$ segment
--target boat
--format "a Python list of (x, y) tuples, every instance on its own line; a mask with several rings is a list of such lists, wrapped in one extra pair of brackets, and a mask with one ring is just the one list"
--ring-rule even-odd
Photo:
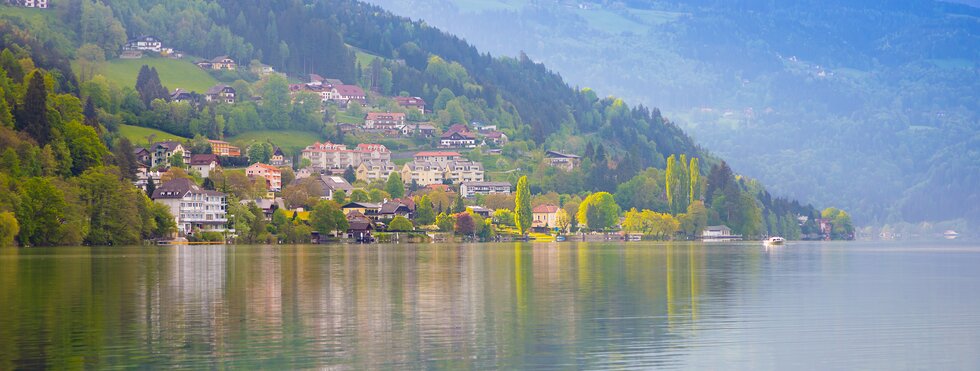
[(951, 240), (955, 239), (960, 235), (954, 230), (948, 230), (943, 233), (944, 238), (947, 239)]
[(781, 237), (777, 236), (773, 236), (768, 238), (764, 241), (765, 246), (766, 245), (772, 246), (777, 245), (782, 245), (785, 243), (785, 239)]
[(557, 236), (556, 235), (555, 241), (558, 242), (562, 242), (566, 241), (566, 237), (561, 235)]

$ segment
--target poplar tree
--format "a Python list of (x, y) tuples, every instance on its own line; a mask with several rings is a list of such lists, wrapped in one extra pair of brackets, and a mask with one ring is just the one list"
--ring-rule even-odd
[(675, 155), (670, 155), (668, 158), (665, 173), (665, 180), (666, 196), (669, 208), (672, 212), (676, 209), (675, 204), (676, 195), (679, 184), (677, 174), (677, 161)]
[(517, 186), (517, 191), (515, 199), (515, 223), (522, 235), (525, 235), (529, 229), (530, 231), (533, 215), (531, 205), (531, 197), (528, 182), (526, 176), (522, 176), (518, 181)]
[(699, 159), (695, 157), (690, 160), (689, 174), (690, 178), (690, 205), (701, 199), (702, 187), (700, 173), (699, 163)]

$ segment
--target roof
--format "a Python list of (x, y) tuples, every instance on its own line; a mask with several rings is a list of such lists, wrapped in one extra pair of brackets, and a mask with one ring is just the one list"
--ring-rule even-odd
[(420, 97), (403, 97), (399, 96), (394, 98), (396, 102), (400, 105), (425, 105), (426, 103), (424, 99)]
[(443, 184), (431, 184), (424, 187), (426, 188), (436, 190), (448, 191), (452, 191), (452, 189), (449, 185)]
[(358, 96), (362, 97), (365, 96), (363, 89), (358, 86), (354, 85), (334, 85), (334, 87), (341, 96)]
[(190, 165), (208, 165), (212, 162), (218, 163), (218, 159), (217, 155), (213, 154), (195, 154), (191, 156)]
[(475, 139), (476, 135), (470, 132), (466, 131), (450, 131), (441, 135), (441, 138), (444, 139), (452, 138), (453, 136), (458, 135), (463, 138), (466, 139)]
[(277, 167), (268, 164), (260, 163), (255, 163), (251, 165), (247, 168), (260, 167), (269, 171), (281, 172), (281, 170)]
[(419, 152), (414, 155), (414, 157), (435, 157), (462, 156), (457, 152), (435, 151), (426, 151), (422, 152)]
[(133, 148), (133, 154), (138, 154), (142, 152), (149, 152), (149, 150), (143, 147), (137, 147)]
[(390, 117), (393, 119), (398, 119), (405, 120), (405, 114), (397, 112), (369, 112), (366, 116), (366, 120), (375, 120), (381, 118), (385, 118)]
[(381, 205), (375, 203), (359, 202), (351, 202), (346, 204), (341, 208), (346, 209), (354, 209), (358, 208), (369, 209), (380, 209)]
[(535, 213), (555, 213), (559, 210), (558, 206), (548, 204), (544, 204), (533, 208), (532, 212)]
[(208, 95), (215, 95), (221, 93), (224, 89), (229, 88), (234, 92), (234, 88), (231, 88), (230, 86), (223, 84), (217, 84), (217, 85), (210, 87), (206, 93)]
[(392, 200), (382, 204), (380, 210), (380, 214), (393, 214), (397, 213), (399, 209), (404, 208), (406, 212), (410, 211), (409, 207), (401, 202)]
[(184, 178), (179, 178), (167, 182), (156, 188), (151, 198), (155, 200), (158, 199), (180, 199), (189, 193), (195, 193), (219, 196), (224, 196), (224, 193), (204, 189), (199, 186), (190, 179)]
[(494, 187), (502, 187), (504, 186), (511, 187), (511, 183), (507, 182), (462, 182), (460, 186), (465, 185), (469, 187), (479, 186)]
[(385, 145), (381, 144), (367, 143), (357, 144), (356, 150), (360, 151), (375, 152), (390, 152)]
[(320, 177), (320, 181), (323, 185), (325, 191), (342, 191), (349, 192), (353, 190), (353, 187), (343, 178), (338, 176), (322, 175)]
[(247, 205), (253, 202), (261, 209), (266, 210), (270, 210), (274, 206), (280, 209), (287, 210), (284, 205), (282, 198), (269, 199), (263, 198), (253, 200), (242, 200), (239, 202), (243, 205)]
[(581, 158), (580, 156), (568, 154), (563, 153), (555, 151), (547, 151), (546, 153), (546, 157), (553, 158), (569, 158), (576, 159)]
[(210, 60), (210, 62), (215, 63), (221, 62), (225, 59), (229, 59), (233, 61), (229, 56), (225, 55), (220, 55), (222, 56), (218, 56)]
[(164, 141), (162, 142), (158, 142), (153, 144), (152, 148), (162, 147), (166, 148), (168, 151), (172, 151), (176, 149), (179, 145), (180, 146), (182, 147), (181, 143), (174, 141)]
[(274, 147), (273, 156), (285, 156), (283, 152), (280, 147), (276, 146)]
[(705, 231), (718, 231), (731, 230), (730, 228), (724, 225), (718, 225), (714, 226), (709, 226), (705, 227)]

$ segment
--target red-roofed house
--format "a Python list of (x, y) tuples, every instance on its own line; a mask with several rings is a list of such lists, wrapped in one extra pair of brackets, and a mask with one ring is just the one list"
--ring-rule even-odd
[(332, 85), (333, 94), (342, 105), (345, 105), (352, 101), (356, 102), (362, 105), (366, 105), (366, 95), (364, 91), (361, 87), (354, 85)]
[(262, 177), (266, 179), (267, 183), (267, 187), (269, 191), (278, 191), (282, 189), (281, 176), (281, 170), (271, 165), (260, 163), (256, 163), (246, 168), (246, 175), (250, 177)]
[(422, 98), (418, 97), (399, 97), (394, 98), (396, 102), (399, 106), (404, 107), (408, 109), (415, 109), (424, 114), (426, 102)]
[(468, 128), (465, 125), (457, 124), (450, 127), (440, 138), (440, 147), (449, 148), (472, 148), (476, 146), (477, 137), (475, 133), (470, 132)]
[(551, 229), (557, 227), (557, 215), (560, 208), (554, 205), (544, 204), (533, 208), (532, 212), (533, 216), (532, 221), (532, 227), (537, 228)]

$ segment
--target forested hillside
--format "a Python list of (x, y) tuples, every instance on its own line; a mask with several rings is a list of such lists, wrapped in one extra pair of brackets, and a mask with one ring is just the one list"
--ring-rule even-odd
[(493, 0), (479, 3), (453, 0), (411, 1), (371, 0), (393, 10), (454, 32), (495, 55), (518, 55), (521, 51), (561, 72), (568, 80), (643, 103), (658, 105), (708, 149), (729, 160), (737, 170), (770, 184), (775, 191), (811, 202), (845, 205), (864, 223), (920, 222), (959, 219), (980, 220), (980, 196), (975, 185), (980, 178), (980, 158), (977, 149), (980, 45), (980, 10), (963, 5), (922, 0), (899, 2), (863, 1), (670, 1), (664, 2), (548, 1), (542, 2)]

